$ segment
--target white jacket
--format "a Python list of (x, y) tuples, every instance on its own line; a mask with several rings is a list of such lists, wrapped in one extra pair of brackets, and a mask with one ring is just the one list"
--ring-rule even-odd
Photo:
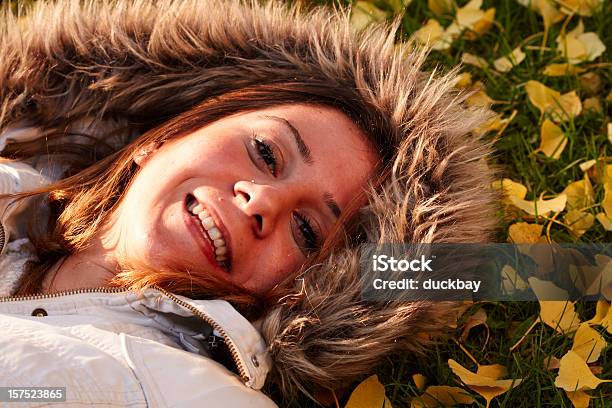
[[(0, 297), (0, 387), (66, 387), (66, 401), (59, 406), (82, 407), (101, 406), (134, 407), (277, 407), (274, 403), (259, 390), (263, 385), (271, 364), (264, 341), (254, 326), (224, 300), (193, 300), (169, 293), (160, 288), (149, 288), (141, 294), (112, 288), (96, 288), (20, 298), (14, 297)], [(11, 269), (14, 273), (17, 260), (26, 256), (17, 250), (28, 246), (12, 244), (28, 241), (15, 231), (17, 208), (13, 205), (6, 212), (7, 200), (0, 202), (1, 219), (13, 239), (0, 257), (0, 281), (11, 279), (4, 275)], [(26, 164), (0, 162), (0, 185), (3, 192), (20, 190), (45, 181), (32, 178), (36, 170)], [(222, 352), (231, 356), (237, 375), (213, 358)], [(33, 403), (28, 405), (39, 407), (58, 403)], [(14, 407), (12, 402), (0, 406)]]

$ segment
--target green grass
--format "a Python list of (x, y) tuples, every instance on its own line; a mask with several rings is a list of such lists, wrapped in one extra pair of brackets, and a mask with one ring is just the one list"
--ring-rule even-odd
[[(496, 152), (493, 161), (504, 168), (503, 176), (523, 184), (529, 189), (528, 200), (541, 193), (558, 194), (571, 182), (580, 180), (584, 174), (577, 165), (585, 160), (612, 155), (612, 144), (607, 140), (606, 125), (610, 121), (611, 103), (605, 100), (612, 87), (612, 64), (588, 69), (601, 77), (602, 87), (594, 94), (582, 87), (578, 76), (550, 77), (541, 74), (546, 64), (566, 62), (557, 52), (555, 39), (562, 29), (563, 21), (550, 27), (546, 43), (542, 45), (544, 27), (542, 17), (513, 0), (497, 1), (484, 0), (483, 8), (496, 7), (495, 25), (484, 35), (473, 42), (459, 37), (447, 51), (432, 51), (427, 64), (429, 69), (435, 66), (450, 68), (458, 64), (462, 53), (467, 51), (491, 62), (521, 45), (533, 48), (524, 50), (527, 58), (508, 73), (502, 74), (465, 65), (462, 71), (471, 73), (474, 80), (482, 80), (490, 97), (503, 103), (493, 105), (492, 109), (507, 116), (516, 109), (516, 116), (496, 142)], [(555, 387), (554, 382), (557, 372), (544, 370), (544, 359), (550, 356), (562, 357), (572, 346), (572, 336), (562, 336), (543, 324), (536, 325), (519, 347), (510, 353), (510, 348), (525, 332), (538, 315), (539, 305), (534, 302), (490, 302), (473, 306), (462, 319), (483, 306), (487, 312), (490, 337), (485, 345), (485, 327), (474, 327), (464, 346), (480, 364), (501, 364), (508, 367), (510, 378), (524, 378), (524, 383), (493, 400), (490, 407), (572, 407), (571, 403), (563, 391)], [(411, 379), (412, 374), (420, 373), (428, 377), (428, 385), (461, 385), (446, 363), (450, 357), (474, 371), (476, 366), (453, 340), (448, 340), (434, 349), (424, 358), (407, 355), (392, 361), (385, 361), (377, 374), (395, 408), (410, 406), (410, 399), (420, 394)], [(584, 112), (562, 127), (570, 140), (558, 161), (533, 152), (539, 147), (541, 119), (540, 111), (528, 102), (524, 84), (530, 80), (536, 80), (562, 93), (576, 90), (581, 100), (593, 96), (598, 97), (603, 107), (602, 112)], [(581, 66), (612, 62), (612, 2), (605, 1), (603, 9), (590, 17), (584, 17), (585, 32), (595, 32), (608, 48), (603, 55)], [(399, 40), (406, 39), (430, 18), (437, 18), (444, 27), (452, 21), (452, 15), (437, 17), (428, 9), (426, 0), (413, 0), (404, 16)], [(576, 240), (563, 225), (552, 223), (551, 238), (557, 242), (610, 242), (611, 235), (596, 221), (592, 228)], [(612, 337), (597, 325), (609, 344), (598, 361), (602, 371), (598, 378), (612, 379)], [(591, 395), (590, 407), (612, 407), (612, 384), (601, 384)], [(524, 219), (503, 217), (500, 213), (498, 242), (506, 242), (508, 225)], [(594, 316), (595, 304), (579, 301), (576, 309), (584, 321)], [(296, 401), (288, 401), (286, 407), (311, 407), (318, 406), (304, 397)], [(597, 204), (603, 199), (603, 186), (594, 183)], [(385, 1), (373, 1), (380, 9), (390, 10)], [(320, 0), (310, 2), (318, 4), (349, 3)], [(578, 23), (578, 17), (573, 17), (568, 26), (570, 30)], [(476, 406), (485, 407), (485, 400), (478, 395)], [(597, 206), (591, 209), (593, 215), (603, 210)], [(461, 319), (455, 338), (461, 334)], [(342, 407), (348, 394), (340, 400)], [(458, 1), (462, 7), (468, 1)], [(545, 50), (534, 49), (543, 45)]]

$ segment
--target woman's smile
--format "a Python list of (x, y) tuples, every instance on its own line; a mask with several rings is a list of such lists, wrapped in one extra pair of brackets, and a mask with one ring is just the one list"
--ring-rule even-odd
[(208, 260), (213, 266), (217, 267), (226, 272), (231, 272), (231, 241), (230, 236), (225, 226), (210, 207), (206, 207), (195, 198), (192, 194), (187, 194), (185, 201), (185, 221), (187, 226)]

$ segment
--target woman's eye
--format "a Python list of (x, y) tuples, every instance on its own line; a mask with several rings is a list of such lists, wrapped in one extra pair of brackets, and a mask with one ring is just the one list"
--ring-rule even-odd
[(268, 168), (272, 175), (276, 177), (277, 169), (277, 159), (275, 154), (273, 150), (269, 144), (260, 138), (254, 137), (251, 142), (256, 151), (260, 158)]
[(306, 255), (318, 249), (320, 244), (320, 235), (316, 232), (310, 219), (304, 214), (297, 213), (293, 216), (296, 218), (297, 225), (303, 238), (303, 244), (301, 247), (305, 252)]

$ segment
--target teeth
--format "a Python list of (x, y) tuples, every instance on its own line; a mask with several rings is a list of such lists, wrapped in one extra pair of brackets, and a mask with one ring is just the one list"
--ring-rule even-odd
[(218, 228), (214, 227), (213, 228), (207, 229), (207, 231), (211, 239), (215, 240), (221, 237), (221, 233)]
[(225, 261), (227, 261), (227, 247), (220, 231), (216, 226), (213, 219), (205, 209), (203, 205), (194, 200), (188, 207), (188, 211), (199, 218), (204, 229), (207, 231), (208, 235), (213, 241), (215, 249), (215, 257), (218, 263), (224, 268), (228, 267)]
[[(202, 218), (203, 216), (201, 212), (199, 215), (201, 222), (201, 223), (204, 227), (204, 228), (208, 230), (213, 228), (215, 225), (214, 220), (210, 217), (206, 217)], [(215, 239), (217, 238), (212, 238), (212, 237), (210, 238)]]
[(199, 203), (193, 208), (192, 213), (194, 214), (198, 214), (204, 211), (205, 211), (203, 205)]

